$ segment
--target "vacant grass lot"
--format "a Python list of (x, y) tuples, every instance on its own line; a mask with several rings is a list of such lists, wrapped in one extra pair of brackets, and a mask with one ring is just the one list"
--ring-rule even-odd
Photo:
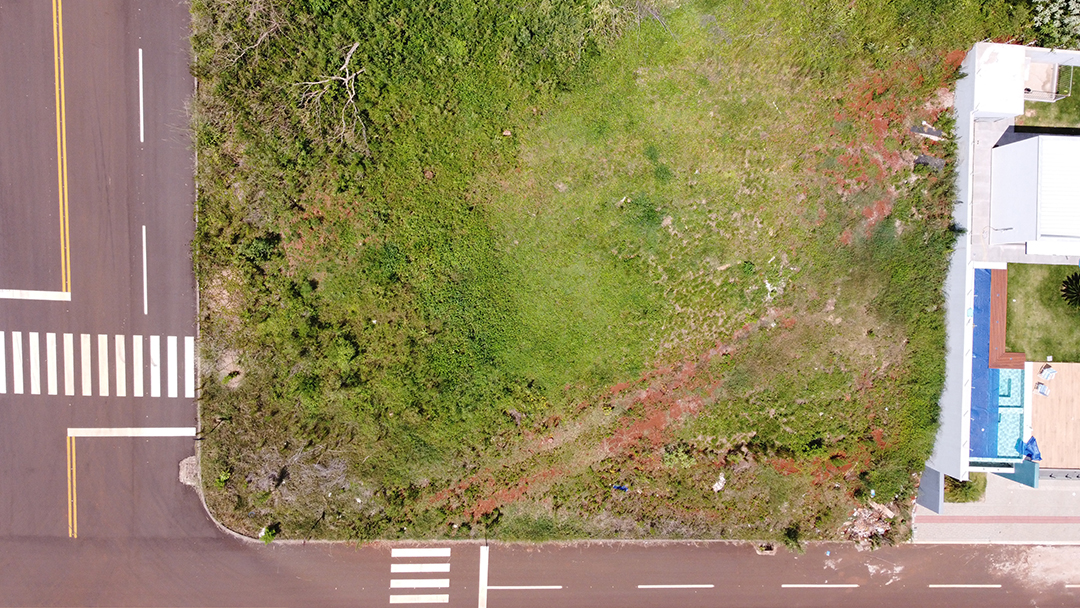
[(313, 0), (306, 3), (193, 3), (199, 188), (196, 257), (202, 296), (202, 467), (208, 505), (225, 524), (250, 535), (269, 525), (283, 538), (468, 537), (480, 534), (500, 538), (633, 537), (836, 538), (852, 506), (870, 498), (904, 505), (932, 445), (943, 370), (944, 336), (940, 289), (951, 244), (952, 176), (912, 165), (919, 153), (951, 158), (952, 145), (914, 138), (906, 128), (925, 119), (950, 130), (949, 89), (964, 48), (982, 38), (1021, 33), (1025, 15), (1004, 2), (691, 2), (678, 5), (589, 2), (461, 3), (370, 2), (361, 7)]
[(1060, 295), (1060, 288), (1063, 280), (1078, 269), (1074, 266), (1054, 265), (1010, 264), (1008, 270), (1008, 304), (1006, 337), (1007, 347), (1013, 352), (1024, 352), (1030, 361), (1045, 361), (1047, 356), (1053, 356), (1055, 361), (1078, 362), (1080, 357), (1080, 310), (1070, 307)]

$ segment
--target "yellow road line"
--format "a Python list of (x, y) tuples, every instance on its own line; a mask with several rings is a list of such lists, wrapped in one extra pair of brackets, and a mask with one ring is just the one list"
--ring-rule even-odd
[(67, 172), (66, 127), (66, 100), (64, 80), (64, 62), (62, 0), (52, 0), (54, 55), (54, 67), (56, 114), (60, 227), (62, 292), (70, 292), (70, 258)]
[(68, 512), (68, 526), (70, 538), (77, 538), (77, 495), (76, 472), (76, 457), (75, 438), (69, 436), (67, 439), (67, 470)]

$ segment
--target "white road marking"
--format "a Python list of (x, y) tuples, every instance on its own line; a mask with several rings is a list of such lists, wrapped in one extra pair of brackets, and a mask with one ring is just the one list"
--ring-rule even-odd
[(64, 355), (64, 370), (65, 392), (66, 397), (75, 395), (74, 374), (74, 347), (73, 334), (69, 333), (63, 333)]
[(196, 437), (196, 427), (117, 427), (115, 428), (67, 428), (67, 437)]
[(143, 377), (144, 373), (143, 364), (143, 338), (140, 334), (132, 337), (133, 341), (132, 346), (132, 365), (133, 395), (136, 397), (142, 397), (144, 393), (143, 388)]
[(83, 396), (92, 396), (91, 373), (91, 338), (90, 334), (81, 334), (80, 354), (81, 358), (81, 387)]
[(195, 398), (195, 368), (194, 345), (194, 337), (187, 335), (184, 339), (184, 352), (185, 384), (185, 398)]
[(714, 588), (714, 584), (656, 584), (652, 585), (637, 585), (637, 589), (709, 589)]
[(487, 608), (487, 603), (489, 564), (489, 547), (486, 545), (480, 547), (479, 568), (478, 595), (478, 608)]
[(23, 367), (22, 344), (22, 333), (18, 331), (11, 332), (12, 346), (13, 389), (14, 394), (23, 394), (24, 390), (23, 383)]
[(32, 395), (36, 395), (41, 394), (39, 338), (38, 332), (28, 332), (28, 349), (29, 361), (30, 383), (30, 391)]
[[(1067, 584), (1066, 583), (1065, 588), (1080, 588), (1080, 584)], [(1, 337), (3, 335), (1, 334), (0, 334)]]
[(782, 584), (781, 588), (858, 588), (859, 584)]
[(451, 557), (451, 548), (393, 548), (391, 554), (391, 558), (426, 557)]
[(449, 594), (433, 594), (431, 595), (391, 595), (389, 599), (389, 604), (411, 604), (434, 603), (448, 603), (449, 599)]
[(116, 391), (116, 397), (126, 397), (126, 358), (125, 335), (114, 335), (115, 357)]
[(450, 585), (450, 579), (391, 579), (390, 584), (390, 589), (405, 588), (448, 588)]
[(178, 384), (177, 337), (175, 336), (167, 336), (167, 353), (168, 357), (167, 361), (168, 367), (167, 366), (168, 379), (167, 383), (168, 389), (168, 397), (175, 398), (178, 396)]
[[(560, 590), (564, 587), (560, 585), (537, 585), (529, 586), (488, 586), (487, 590)], [(712, 585), (707, 586), (712, 588)]]
[(28, 346), (30, 377), (30, 391), (32, 395), (38, 395), (41, 393), (40, 370), (39, 336), (38, 332), (28, 332)]
[(140, 136), (140, 143), (144, 142), (144, 94), (143, 71), (143, 48), (138, 48), (139, 86), (139, 104)]
[(6, 289), (0, 289), (0, 299), (36, 300), (39, 301), (71, 301), (71, 292), (55, 291), (20, 290)]
[(7, 394), (6, 359), (6, 353), (5, 332), (0, 330), (0, 394)]
[(160, 337), (155, 335), (150, 335), (150, 389), (151, 397), (160, 397), (161, 392), (160, 365)]
[(105, 397), (109, 397), (108, 350), (108, 336), (104, 334), (98, 334), (98, 375), (99, 381), (98, 392), (99, 396)]
[(391, 573), (441, 573), (450, 571), (450, 563), (428, 563), (426, 564), (391, 564)]
[(1001, 588), (1001, 584), (929, 584), (927, 588), (973, 588), (980, 589)]
[(143, 284), (144, 315), (148, 314), (147, 276), (147, 265), (146, 226), (142, 225), (142, 256), (143, 276), (142, 274)]
[(56, 333), (46, 333), (46, 351), (47, 373), (47, 390), (49, 395), (58, 395), (57, 380)]

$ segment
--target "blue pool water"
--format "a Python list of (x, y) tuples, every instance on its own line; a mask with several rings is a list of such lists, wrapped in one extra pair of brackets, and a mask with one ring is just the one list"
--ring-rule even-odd
[(1023, 434), (1024, 370), (1002, 370), (989, 368), (989, 347), (991, 270), (976, 268), (973, 315), (973, 326), (971, 402), (970, 458), (986, 459), (1020, 458)]

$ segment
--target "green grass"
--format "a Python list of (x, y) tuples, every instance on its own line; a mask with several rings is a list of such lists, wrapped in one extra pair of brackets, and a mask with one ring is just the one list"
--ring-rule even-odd
[(1024, 352), (1030, 361), (1045, 361), (1047, 356), (1053, 356), (1055, 361), (1080, 362), (1080, 310), (1068, 305), (1060, 294), (1061, 283), (1070, 274), (1077, 270), (1075, 266), (1058, 265), (1010, 264), (1008, 270), (1008, 292), (1009, 300), (1007, 314), (1006, 346), (1013, 352)]
[(1023, 31), (1024, 13), (1003, 2), (851, 4), (844, 2), (656, 5), (656, 12), (607, 2), (422, 3), (388, 0), (359, 5), (314, 1), (263, 4), (263, 13), (224, 3), (193, 2), (199, 223), (194, 249), (201, 294), (203, 473), (208, 507), (226, 524), (251, 536), (270, 528), (281, 538), (412, 538), (721, 537), (799, 540), (836, 537), (849, 509), (870, 494), (903, 502), (932, 447), (945, 353), (941, 285), (955, 234), (951, 230), (952, 178), (908, 165), (907, 157), (924, 152), (952, 159), (955, 147), (910, 137), (906, 126), (927, 120), (951, 129), (945, 108), (927, 105), (955, 76), (954, 52), (976, 40)]
[(969, 476), (969, 481), (963, 482), (948, 476), (945, 477), (945, 502), (958, 503), (978, 502), (982, 500), (985, 494), (987, 479), (987, 473), (971, 473)]
[(1059, 83), (1058, 92), (1069, 96), (1052, 103), (1027, 101), (1025, 105), (1025, 113), (1016, 119), (1016, 124), (1026, 126), (1080, 128), (1080, 94), (1072, 95), (1072, 88), (1080, 85), (1079, 75), (1073, 73), (1075, 68), (1064, 66), (1059, 69)]

